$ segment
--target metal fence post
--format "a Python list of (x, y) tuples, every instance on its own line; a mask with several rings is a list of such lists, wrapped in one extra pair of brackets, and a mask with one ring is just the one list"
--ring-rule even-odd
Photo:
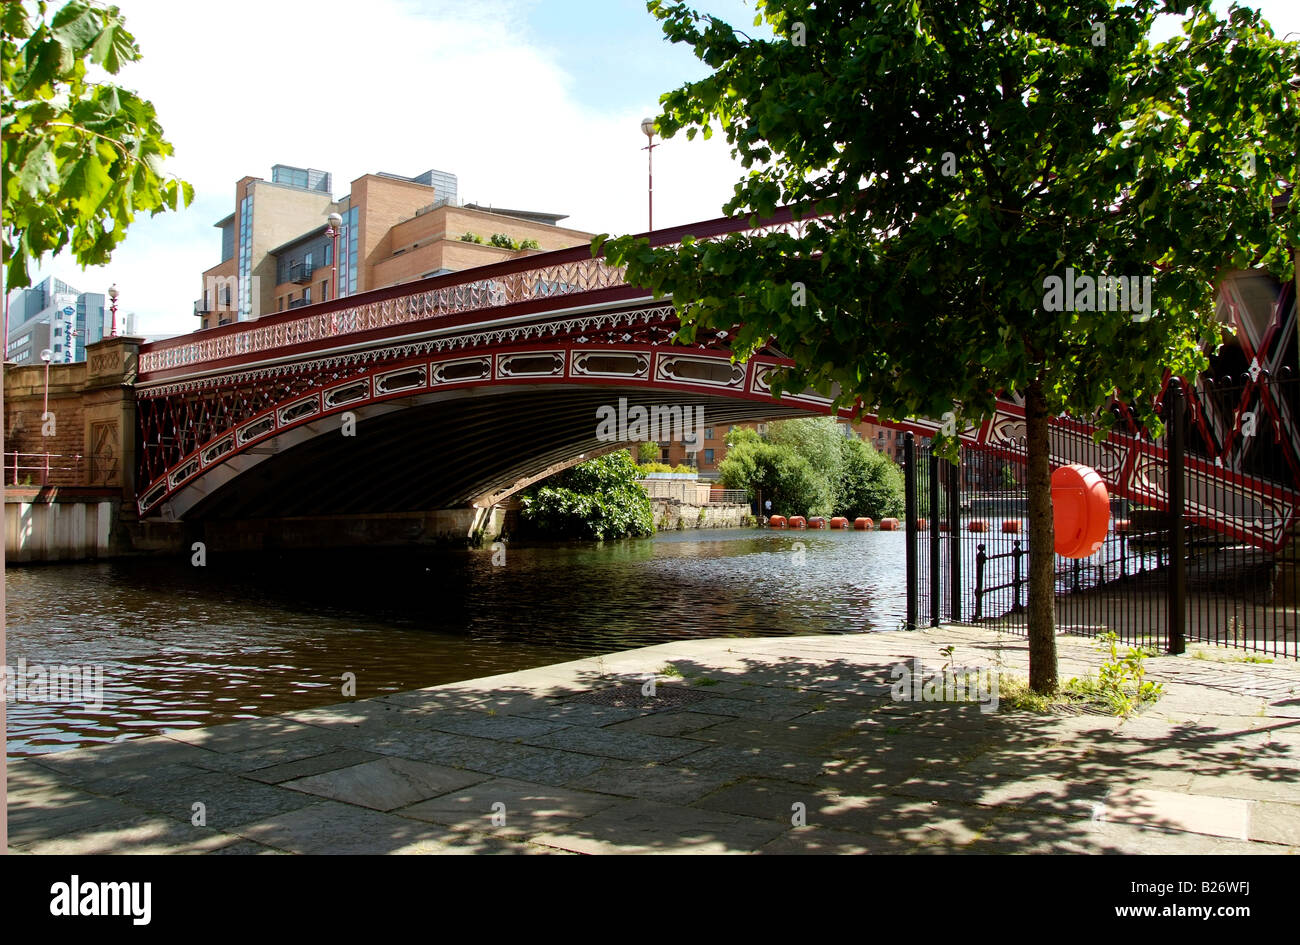
[(939, 459), (932, 442), (928, 454), (930, 518), (931, 524), (929, 532), (930, 568), (929, 592), (930, 596), (930, 618), (931, 626), (938, 627), (941, 621), (941, 585), (940, 506)]
[(960, 526), (961, 462), (959, 451), (957, 464), (949, 464), (949, 525), (950, 559), (949, 575), (950, 581), (950, 619), (954, 622), (960, 622), (962, 615), (962, 589), (961, 584), (962, 556)]
[(1166, 442), (1168, 455), (1166, 479), (1169, 519), (1169, 560), (1167, 609), (1168, 621), (1167, 649), (1170, 654), (1182, 654), (1185, 650), (1186, 590), (1186, 554), (1184, 525), (1185, 503), (1184, 448), (1185, 399), (1180, 379), (1174, 377), (1169, 383), (1167, 395), (1170, 399)]
[(917, 486), (917, 467), (913, 432), (908, 431), (904, 438), (905, 493), (905, 539), (906, 543), (905, 558), (906, 580), (906, 629), (911, 630), (918, 628), (919, 595), (916, 541), (918, 533)]

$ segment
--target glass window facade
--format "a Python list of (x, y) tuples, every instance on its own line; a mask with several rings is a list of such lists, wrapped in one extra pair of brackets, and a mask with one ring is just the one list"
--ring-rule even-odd
[(337, 296), (342, 297), (354, 294), (357, 290), (357, 264), (359, 225), (359, 208), (354, 207), (343, 214), (342, 233), (340, 237), (340, 261)]
[(272, 169), (272, 182), (302, 189), (329, 193), (331, 189), (331, 175), (324, 171), (308, 168), (301, 168), (284, 165), (274, 165)]
[(235, 232), (235, 226), (233, 221), (222, 226), (221, 231), (222, 244), (221, 249), (221, 261), (223, 262), (232, 258), (234, 254)]
[(239, 227), (238, 294), (239, 292), (238, 320), (246, 320), (252, 316), (252, 284), (251, 275), (252, 253), (252, 239), (253, 195), (251, 191), (240, 202)]

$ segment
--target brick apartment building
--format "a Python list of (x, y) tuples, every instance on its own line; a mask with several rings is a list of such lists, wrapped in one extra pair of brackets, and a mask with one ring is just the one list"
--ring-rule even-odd
[[(594, 234), (558, 226), (565, 215), (460, 204), (455, 175), (433, 169), (413, 178), (389, 173), (366, 174), (352, 182), (348, 194), (335, 201), (329, 172), (276, 164), (271, 181), (247, 176), (235, 183), (235, 211), (215, 224), (221, 231), (221, 261), (203, 273), (202, 294), (193, 307), (202, 329), (258, 316), (530, 254), (588, 243)], [(343, 221), (335, 236), (328, 235), (329, 215), (337, 212)], [(494, 233), (507, 237), (512, 246), (491, 245)]]

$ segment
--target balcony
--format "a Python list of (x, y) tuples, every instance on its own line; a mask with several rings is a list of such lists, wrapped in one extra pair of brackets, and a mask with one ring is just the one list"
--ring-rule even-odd
[(310, 283), (314, 269), (313, 265), (303, 262), (292, 264), (289, 268), (289, 281), (301, 285)]
[(194, 316), (202, 316), (208, 313), (210, 310), (206, 301), (202, 299), (194, 301), (193, 312)]

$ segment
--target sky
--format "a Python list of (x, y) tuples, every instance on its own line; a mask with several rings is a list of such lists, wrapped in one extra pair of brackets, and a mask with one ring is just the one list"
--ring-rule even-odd
[[(658, 114), (658, 96), (707, 73), (689, 49), (668, 43), (643, 0), (230, 0), (211, 5), (171, 0), (116, 0), (144, 55), (113, 79), (152, 101), (175, 152), (166, 169), (195, 185), (195, 200), (185, 211), (138, 217), (109, 265), (81, 270), (69, 256), (45, 260), (32, 282), (53, 274), (84, 292), (120, 288), (119, 313), (135, 313), (138, 334), (178, 334), (198, 327), (191, 309), (201, 290), (201, 273), (220, 261), (220, 232), (212, 225), (234, 210), (234, 183), (244, 175), (269, 179), (276, 163), (330, 171), (336, 198), (345, 194), (352, 179), (379, 170), (412, 176), (434, 167), (458, 175), (460, 198), (488, 205), (568, 214), (562, 225), (594, 232), (643, 232), (646, 228), (646, 155), (639, 121)], [(721, 136), (689, 141), (682, 135), (662, 143), (654, 152), (654, 208), (656, 229), (716, 217), (743, 173)], [(698, 0), (692, 4), (756, 36), (752, 1)], [(1300, 0), (1255, 0), (1278, 34), (1300, 33)]]

